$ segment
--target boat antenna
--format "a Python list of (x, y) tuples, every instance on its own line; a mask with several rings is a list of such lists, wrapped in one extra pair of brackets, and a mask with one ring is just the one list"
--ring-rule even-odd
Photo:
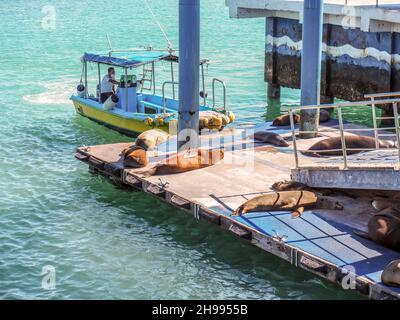
[(109, 47), (109, 50), (112, 51), (112, 45), (108, 32), (106, 35)]
[(144, 0), (145, 4), (146, 4), (147, 8), (152, 16), (154, 21), (158, 26), (165, 38), (167, 42), (168, 50), (171, 54), (174, 51), (173, 48), (172, 44), (167, 35), (163, 27), (157, 18), (155, 14), (151, 8), (147, 0)]

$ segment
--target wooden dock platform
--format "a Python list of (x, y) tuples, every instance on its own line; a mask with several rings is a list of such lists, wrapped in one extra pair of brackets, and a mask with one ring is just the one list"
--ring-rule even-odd
[[(123, 167), (120, 153), (129, 144), (114, 144), (79, 148), (76, 155), (78, 159), (88, 164), (91, 172), (103, 175), (116, 183), (148, 193), (192, 215), (196, 219), (207, 221), (232, 233), (256, 246), (285, 260), (294, 265), (342, 286), (350, 279), (354, 280), (355, 290), (372, 299), (400, 299), (400, 289), (388, 287), (382, 284), (380, 278), (383, 269), (392, 261), (400, 258), (400, 253), (392, 251), (355, 235), (353, 229), (365, 229), (372, 214), (370, 199), (339, 196), (339, 200), (345, 207), (345, 211), (316, 210), (307, 212), (299, 219), (291, 219), (291, 212), (272, 212), (254, 213), (241, 217), (231, 217), (232, 211), (248, 199), (271, 191), (272, 184), (283, 179), (290, 179), (291, 170), (294, 166), (293, 150), (289, 148), (278, 148), (265, 145), (253, 145), (245, 129), (230, 129), (220, 133), (201, 136), (201, 145), (207, 146), (219, 140), (225, 147), (225, 159), (214, 166), (186, 173), (145, 178), (140, 173), (144, 169), (127, 169)], [(152, 163), (158, 162), (168, 154), (166, 146), (160, 146), (158, 151), (150, 154)], [(289, 134), (289, 130), (285, 129), (280, 133)]]

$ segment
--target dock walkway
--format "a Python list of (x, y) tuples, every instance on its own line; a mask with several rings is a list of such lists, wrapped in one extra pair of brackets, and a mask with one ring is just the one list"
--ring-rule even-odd
[[(339, 199), (345, 207), (344, 211), (319, 210), (304, 213), (300, 219), (291, 219), (291, 212), (271, 212), (255, 213), (236, 218), (231, 216), (232, 211), (248, 199), (271, 191), (272, 184), (280, 180), (289, 179), (294, 165), (293, 149), (289, 148), (282, 149), (264, 145), (252, 145), (245, 129), (230, 129), (221, 133), (201, 136), (201, 145), (206, 146), (215, 140), (224, 142), (226, 154), (224, 161), (211, 167), (181, 174), (143, 178), (140, 173), (143, 169), (124, 169), (120, 156), (121, 152), (129, 144), (119, 144), (95, 146), (77, 149), (77, 158), (88, 164), (92, 173), (104, 175), (115, 182), (150, 194), (192, 215), (197, 219), (207, 221), (248, 241), (254, 245), (287, 261), (295, 266), (309, 271), (323, 278), (341, 285), (348, 283), (348, 279), (355, 279), (356, 290), (372, 299), (400, 299), (400, 289), (387, 287), (381, 283), (380, 278), (383, 269), (392, 261), (400, 258), (400, 253), (387, 249), (354, 235), (353, 229), (365, 229), (372, 214), (369, 200), (340, 196)], [(158, 151), (151, 154), (151, 162), (157, 162), (167, 154), (162, 145)], [(290, 134), (288, 130), (282, 130), (282, 134)]]

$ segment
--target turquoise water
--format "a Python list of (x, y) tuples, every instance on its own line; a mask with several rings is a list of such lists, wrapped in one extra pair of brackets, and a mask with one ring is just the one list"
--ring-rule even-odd
[[(87, 172), (87, 167), (74, 159), (74, 152), (77, 146), (130, 141), (127, 138), (76, 115), (68, 99), (80, 76), (80, 56), (84, 50), (102, 50), (107, 48), (106, 33), (110, 34), (113, 46), (121, 48), (152, 44), (164, 48), (164, 40), (141, 1), (101, 0), (84, 1), (70, 0), (49, 1), (3, 0), (0, 4), (0, 46), (1, 60), (0, 139), (2, 146), (0, 171), (0, 299), (268, 299), (346, 299), (359, 298), (290, 265), (206, 223), (198, 222), (182, 213), (141, 193), (126, 192)], [(266, 107), (266, 86), (263, 80), (264, 19), (246, 20), (230, 20), (223, 0), (202, 0), (202, 55), (211, 58), (214, 64), (210, 68), (210, 75), (220, 77), (228, 81), (230, 107), (237, 112), (240, 122), (260, 122), (279, 113), (279, 105)], [(162, 21), (173, 43), (177, 44), (177, 0), (152, 0), (151, 4)], [(56, 290), (42, 290), (42, 268), (48, 264), (56, 268)], [(49, 4), (54, 5), (56, 12), (55, 30), (44, 29), (42, 7)], [(283, 90), (282, 105), (289, 106), (298, 104), (298, 91)]]

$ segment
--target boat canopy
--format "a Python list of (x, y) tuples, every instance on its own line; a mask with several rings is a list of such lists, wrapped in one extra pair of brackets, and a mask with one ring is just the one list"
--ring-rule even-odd
[(90, 53), (85, 53), (83, 57), (83, 62), (92, 62), (110, 65), (119, 67), (128, 68), (132, 68), (140, 66), (146, 64), (163, 60), (177, 61), (177, 57), (173, 56), (170, 52), (166, 51), (161, 51), (139, 50), (137, 51), (113, 51)]

